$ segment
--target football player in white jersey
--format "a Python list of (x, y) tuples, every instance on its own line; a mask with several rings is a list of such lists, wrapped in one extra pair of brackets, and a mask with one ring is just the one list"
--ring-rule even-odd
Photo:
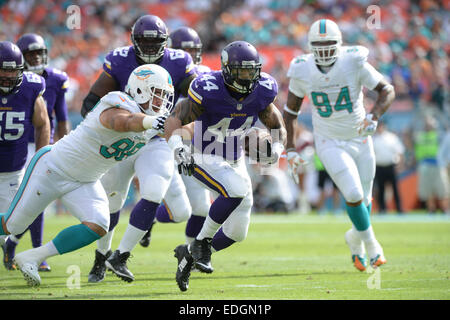
[[(372, 268), (386, 263), (382, 247), (376, 239), (370, 221), (370, 217), (373, 181), (375, 173), (375, 158), (371, 135), (375, 132), (378, 120), (387, 110), (395, 97), (394, 89), (373, 66), (367, 62), (368, 49), (361, 46), (342, 46), (342, 36), (337, 24), (330, 20), (322, 19), (313, 23), (309, 31), (308, 38), (310, 53), (294, 58), (291, 62), (287, 75), (290, 79), (288, 96), (283, 115), (288, 133), (287, 150), (289, 172), (295, 173), (297, 168), (303, 161), (295, 149), (293, 133), (303, 100), (307, 95), (313, 107), (313, 130), (316, 149), (320, 159), (345, 199), (347, 211), (353, 226), (345, 235), (345, 239), (350, 249), (354, 266), (363, 272), (367, 266), (366, 250)], [(363, 86), (378, 93), (378, 97), (367, 115), (363, 103)]]
[[(71, 252), (90, 244), (107, 233), (109, 225), (109, 208), (108, 197), (99, 179), (118, 163), (135, 155), (157, 131), (152, 127), (157, 125), (157, 117), (148, 115), (152, 110), (170, 107), (172, 96), (174, 92), (171, 77), (165, 69), (157, 65), (148, 64), (140, 66), (133, 71), (129, 78), (126, 92), (114, 91), (104, 96), (79, 126), (52, 146), (47, 146), (40, 149), (30, 162), (18, 191), (7, 212), (0, 214), (1, 222), (0, 235), (22, 233), (51, 201), (60, 198), (66, 207), (82, 223), (62, 230), (53, 240), (42, 246), (15, 255), (14, 261), (21, 270), (29, 286), (40, 286), (41, 280), (37, 268), (43, 260), (56, 255)], [(82, 166), (73, 165), (81, 162)]]

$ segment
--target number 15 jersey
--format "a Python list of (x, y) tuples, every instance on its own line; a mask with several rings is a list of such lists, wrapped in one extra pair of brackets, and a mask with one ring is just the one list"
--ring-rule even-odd
[(346, 140), (358, 137), (358, 129), (366, 114), (363, 103), (363, 96), (362, 87), (365, 86), (372, 91), (383, 77), (380, 73), (367, 62), (368, 49), (361, 46), (355, 46), (351, 47), (343, 46), (335, 63), (326, 74), (321, 72), (315, 63), (313, 54), (302, 55), (292, 59), (287, 75), (290, 79), (289, 91), (301, 98), (307, 95), (313, 107), (312, 116), (314, 132), (328, 138)]

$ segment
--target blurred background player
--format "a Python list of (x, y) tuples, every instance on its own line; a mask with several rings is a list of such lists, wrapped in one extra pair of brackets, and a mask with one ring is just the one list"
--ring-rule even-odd
[[(49, 144), (50, 138), (50, 125), (47, 113), (47, 109), (42, 95), (45, 89), (45, 79), (35, 73), (24, 71), (25, 63), (22, 53), (16, 45), (4, 40), (0, 45), (0, 104), (1, 108), (0, 117), (0, 182), (2, 187), (0, 193), (0, 212), (6, 212), (19, 188), (25, 172), (27, 156), (29, 151), (28, 144), (29, 136), (33, 135), (35, 140), (35, 147), (36, 151)], [(2, 243), (4, 266), (9, 270), (15, 270), (16, 268), (6, 246), (9, 241)]]
[(333, 212), (336, 214), (339, 214), (341, 210), (340, 205), (341, 200), (339, 191), (337, 187), (325, 169), (320, 159), (316, 153), (314, 153), (314, 165), (317, 172), (317, 185), (320, 193), (318, 201), (316, 207), (318, 214), (323, 214), (327, 212), (327, 205), (326, 201), (330, 193), (329, 191), (331, 187), (331, 198)]
[(398, 136), (387, 129), (383, 121), (379, 121), (376, 132), (373, 136), (373, 142), (376, 159), (376, 170), (375, 179), (377, 200), (379, 208), (379, 213), (386, 213), (387, 211), (385, 192), (385, 188), (387, 184), (391, 186), (395, 204), (395, 208), (398, 213), (403, 213), (403, 208), (398, 183), (398, 173), (397, 175), (398, 166), (402, 160), (403, 155), (405, 148)]
[[(66, 207), (81, 223), (65, 228), (52, 240), (46, 244), (17, 254), (14, 261), (22, 273), (29, 286), (39, 286), (41, 282), (38, 267), (43, 260), (56, 255), (60, 255), (77, 250), (97, 240), (107, 232), (109, 224), (109, 209), (108, 198), (100, 180), (101, 176), (111, 168), (139, 152), (145, 144), (157, 131), (146, 132), (157, 124), (156, 117), (147, 114), (148, 110), (155, 108), (162, 108), (168, 103), (173, 92), (170, 76), (165, 69), (159, 66), (147, 64), (136, 68), (130, 77), (126, 92), (115, 91), (108, 94), (102, 98), (97, 106), (76, 129), (53, 145), (41, 148), (33, 157), (26, 171), (25, 176), (13, 201), (5, 213), (0, 214), (1, 222), (0, 235), (12, 233), (21, 233), (27, 228), (47, 205), (59, 197)], [(78, 159), (83, 159), (83, 166), (73, 166)]]
[[(308, 42), (311, 53), (299, 56), (292, 60), (287, 75), (290, 79), (287, 103), (285, 107), (284, 118), (288, 132), (288, 163), (290, 167), (298, 166), (302, 160), (294, 148), (292, 125), (297, 119), (303, 99), (308, 96), (314, 105), (313, 118), (313, 129), (316, 151), (325, 168), (341, 192), (346, 202), (346, 209), (353, 226), (346, 234), (345, 238), (350, 249), (354, 266), (362, 272), (367, 267), (366, 250), (373, 268), (386, 263), (382, 247), (376, 239), (370, 220), (372, 188), (375, 171), (375, 158), (371, 135), (375, 132), (378, 120), (390, 106), (395, 96), (393, 87), (367, 62), (368, 50), (363, 46), (342, 47), (342, 35), (336, 23), (327, 19), (319, 19), (311, 25), (308, 35)], [(363, 86), (378, 93), (378, 97), (370, 112), (366, 114), (362, 100), (363, 96), (362, 91)]]
[[(137, 160), (132, 163), (126, 161), (113, 168), (102, 177), (102, 182), (108, 195), (110, 205), (111, 221), (108, 233), (97, 242), (98, 248), (95, 253), (95, 260), (89, 276), (89, 282), (98, 282), (104, 279), (106, 267), (105, 261), (109, 257), (109, 267), (117, 276), (126, 281), (133, 281), (134, 277), (127, 267), (126, 262), (135, 246), (152, 226), (155, 216), (176, 222), (186, 221), (191, 213), (191, 207), (187, 197), (185, 187), (179, 175), (174, 174), (173, 155), (164, 138), (155, 137), (145, 145)], [(97, 102), (98, 96), (117, 89), (124, 90), (131, 72), (138, 66), (147, 63), (156, 64), (166, 69), (171, 76), (174, 88), (174, 96), (171, 103), (175, 103), (180, 95), (186, 95), (190, 83), (196, 75), (194, 70), (191, 56), (184, 51), (167, 48), (168, 30), (165, 24), (159, 17), (152, 15), (144, 15), (137, 20), (131, 29), (131, 38), (133, 45), (114, 49), (106, 56), (102, 73), (93, 85), (89, 94), (83, 102), (82, 114), (86, 114)], [(139, 181), (139, 190), (141, 198), (131, 211), (129, 223), (117, 250), (112, 255), (111, 244), (114, 229), (118, 222), (120, 210), (124, 205), (132, 179), (128, 171), (133, 169)], [(159, 204), (164, 200), (164, 205)]]
[[(236, 41), (226, 45), (221, 54), (222, 70), (203, 74), (194, 80), (189, 89), (189, 99), (181, 100), (165, 123), (166, 140), (175, 154), (175, 159), (185, 175), (192, 175), (208, 188), (219, 195), (212, 204), (201, 230), (192, 243), (177, 246), (174, 251), (178, 262), (176, 276), (177, 284), (182, 292), (188, 289), (190, 273), (193, 266), (201, 272), (212, 273), (211, 252), (225, 249), (238, 241), (243, 241), (247, 234), (253, 202), (251, 181), (247, 171), (243, 153), (243, 142), (245, 133), (259, 120), (269, 129), (276, 129), (278, 135), (274, 134), (271, 155), (261, 159), (261, 163), (272, 164), (277, 163), (284, 148), (285, 131), (281, 114), (273, 103), (278, 91), (277, 81), (266, 73), (261, 73), (261, 64), (259, 55), (255, 47), (244, 41)], [(179, 128), (195, 121), (193, 144), (195, 152), (193, 156), (183, 141)]]
[(426, 116), (423, 128), (414, 132), (414, 142), (415, 158), (417, 163), (418, 179), (418, 189), (419, 199), (425, 203), (428, 213), (435, 213), (439, 208), (444, 212), (448, 211), (449, 188), (448, 184), (447, 169), (438, 158), (441, 140), (438, 130), (438, 122), (431, 116)]
[[(69, 132), (68, 113), (65, 97), (69, 84), (69, 80), (66, 73), (57, 69), (48, 67), (48, 50), (43, 38), (39, 35), (35, 34), (25, 34), (18, 39), (17, 44), (23, 55), (25, 60), (25, 70), (36, 73), (44, 78), (46, 86), (43, 98), (46, 104), (51, 127), (50, 144), (55, 141), (55, 128), (54, 117), (57, 122), (56, 131), (56, 139), (60, 139)], [(44, 222), (44, 213), (41, 213), (29, 227), (30, 235), (33, 248), (41, 246), (42, 242)], [(3, 260), (13, 261), (15, 253), (15, 248), (23, 234), (15, 235), (11, 235), (6, 243), (6, 255)], [(34, 154), (36, 149), (34, 141), (34, 135), (31, 134), (29, 140), (29, 149), (27, 163), (28, 164)], [(44, 260), (39, 267), (39, 271), (50, 271), (51, 267)], [(13, 264), (8, 266), (14, 268)]]
[[(28, 153), (32, 154), (49, 143), (50, 139), (50, 126), (45, 102), (42, 96), (45, 90), (46, 83), (44, 78), (37, 74), (25, 70), (25, 61), (19, 48), (11, 42), (3, 41), (0, 45), (0, 111), (0, 158), (0, 182), (2, 186), (0, 193), (0, 212), (5, 212), (8, 208), (21, 183), (25, 171)], [(15, 271), (16, 267), (13, 262), (15, 243), (17, 238), (12, 235), (2, 244), (3, 254), (3, 263), (6, 269)], [(34, 234), (33, 244), (36, 245), (42, 241), (42, 231), (40, 226), (39, 234)], [(33, 137), (35, 150), (29, 149), (28, 145), (29, 137)]]

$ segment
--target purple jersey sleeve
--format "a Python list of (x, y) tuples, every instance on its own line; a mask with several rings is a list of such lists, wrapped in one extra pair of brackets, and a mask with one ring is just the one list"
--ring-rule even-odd
[(69, 79), (66, 73), (62, 71), (58, 78), (57, 87), (58, 88), (56, 97), (55, 101), (54, 110), (57, 122), (58, 121), (59, 122), (68, 120), (68, 110), (66, 102), (65, 95), (68, 89), (69, 85)]
[(118, 84), (118, 90), (124, 91), (126, 85), (128, 81), (129, 76), (133, 70), (139, 66), (136, 57), (133, 46), (126, 46), (117, 48), (108, 53), (104, 61), (103, 68), (104, 72), (108, 75), (112, 77)]

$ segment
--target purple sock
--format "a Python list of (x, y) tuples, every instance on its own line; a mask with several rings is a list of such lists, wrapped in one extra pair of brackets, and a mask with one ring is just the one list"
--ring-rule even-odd
[(242, 202), (243, 198), (226, 198), (221, 194), (212, 204), (210, 208), (209, 215), (213, 221), (219, 224), (223, 224), (225, 221), (234, 210)]
[(8, 237), (8, 239), (5, 244), (6, 246), (6, 252), (10, 260), (11, 259), (15, 256), (15, 249), (17, 245), (17, 244), (10, 239)]
[(186, 236), (191, 238), (195, 238), (199, 233), (201, 229), (206, 218), (206, 217), (201, 216), (191, 215), (187, 222), (185, 232)]
[(132, 211), (130, 215), (129, 223), (133, 226), (143, 231), (148, 231), (155, 217), (156, 211), (159, 204), (157, 203), (148, 201), (142, 198), (135, 206)]
[(112, 231), (118, 223), (120, 215), (120, 210), (113, 213), (110, 213), (110, 223), (108, 231)]
[(174, 222), (173, 218), (167, 207), (163, 204), (159, 206), (156, 212), (156, 218), (158, 222), (166, 223), (173, 222)]
[(43, 228), (44, 222), (44, 213), (42, 212), (33, 222), (29, 227), (31, 238), (33, 248), (41, 247), (42, 243)]
[(222, 228), (220, 228), (216, 233), (213, 238), (211, 244), (213, 248), (217, 251), (222, 250), (232, 245), (232, 244), (236, 242), (225, 235)]

